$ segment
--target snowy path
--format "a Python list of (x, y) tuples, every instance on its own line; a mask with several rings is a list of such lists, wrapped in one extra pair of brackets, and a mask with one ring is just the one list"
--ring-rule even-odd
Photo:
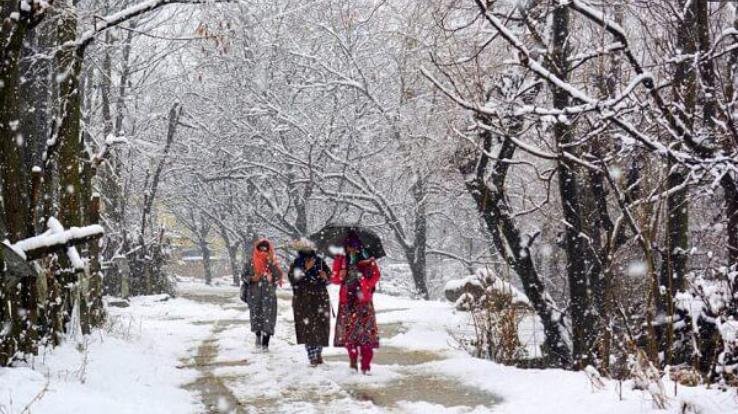
[[(473, 358), (457, 348), (452, 334), (468, 322), (468, 314), (455, 312), (448, 302), (420, 301), (378, 294), (374, 297), (382, 339), (370, 377), (349, 370), (344, 349), (327, 348), (323, 355), (328, 363), (318, 368), (309, 368), (303, 347), (295, 344), (289, 289), (280, 289), (277, 331), (269, 353), (256, 352), (248, 325), (249, 311), (237, 298), (237, 289), (230, 286), (207, 287), (199, 283), (180, 283), (178, 298), (160, 295), (131, 298), (128, 308), (111, 307), (105, 328), (82, 338), (68, 338), (59, 348), (46, 348), (25, 367), (0, 368), (0, 414), (41, 413), (169, 414), (234, 413), (422, 413), (581, 414), (682, 413), (685, 403), (692, 407), (690, 412), (705, 414), (738, 413), (738, 395), (734, 392), (723, 392), (714, 388), (677, 386), (666, 378), (663, 384), (670, 402), (667, 410), (656, 410), (649, 394), (634, 388), (632, 382), (605, 381), (595, 388), (584, 373), (551, 369), (519, 369)], [(330, 290), (335, 307), (337, 290)]]
[[(350, 412), (359, 408), (368, 412), (427, 412), (432, 411), (485, 413), (495, 404), (495, 397), (487, 392), (465, 386), (455, 380), (421, 370), (423, 364), (444, 359), (443, 355), (429, 351), (410, 350), (394, 346), (384, 346), (377, 352), (372, 376), (363, 376), (350, 370), (342, 349), (326, 349), (326, 365), (318, 368), (309, 368), (302, 347), (294, 344), (294, 334), (289, 293), (280, 290), (278, 328), (269, 353), (255, 352), (251, 335), (248, 331), (247, 308), (238, 301), (236, 290), (207, 291), (192, 285), (180, 290), (182, 297), (207, 305), (217, 305), (243, 312), (244, 319), (201, 321), (197, 323), (211, 324), (211, 336), (200, 343), (190, 358), (183, 360), (182, 368), (196, 368), (200, 374), (197, 380), (184, 387), (198, 393), (208, 413), (263, 413)], [(400, 322), (381, 324), (382, 314), (406, 310), (405, 309), (380, 309), (380, 333), (384, 339), (403, 333), (404, 327)]]

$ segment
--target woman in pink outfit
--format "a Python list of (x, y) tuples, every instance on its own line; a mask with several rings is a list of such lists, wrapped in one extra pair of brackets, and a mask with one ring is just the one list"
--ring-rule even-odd
[(374, 349), (379, 347), (379, 342), (375, 311), (372, 300), (375, 287), (380, 278), (380, 271), (375, 259), (367, 255), (360, 240), (356, 234), (351, 234), (343, 241), (344, 255), (338, 255), (334, 258), (332, 283), (340, 284), (339, 304), (334, 341), (334, 347), (346, 347), (349, 356), (351, 369), (358, 370), (359, 356), (361, 360), (361, 370), (365, 375), (369, 372)]

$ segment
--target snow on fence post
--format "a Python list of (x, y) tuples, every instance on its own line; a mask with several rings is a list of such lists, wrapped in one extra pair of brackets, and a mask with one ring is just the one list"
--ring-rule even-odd
[(0, 272), (0, 290), (4, 290), (8, 287), (17, 285), (23, 278), (32, 278), (38, 276), (35, 270), (26, 264), (26, 262), (39, 259), (54, 253), (64, 253), (68, 256), (73, 267), (77, 270), (84, 270), (85, 264), (81, 258), (75, 246), (96, 240), (103, 236), (104, 230), (100, 225), (94, 225), (83, 227), (73, 227), (67, 230), (53, 217), (47, 221), (48, 230), (40, 235), (21, 240), (14, 244), (5, 244), (0, 248), (4, 272)]
[[(104, 229), (99, 225), (93, 225), (82, 227), (72, 227), (66, 230), (56, 218), (52, 217), (47, 220), (47, 231), (42, 234), (29, 238), (21, 240), (9, 247), (25, 260), (35, 260), (54, 253), (65, 253), (74, 272), (74, 273), (87, 272), (85, 261), (81, 258), (76, 246), (95, 241), (104, 235)], [(71, 308), (70, 313), (79, 317), (72, 318), (65, 332), (74, 333), (81, 329), (82, 333), (89, 333), (91, 323), (86, 311), (84, 315), (79, 314), (81, 305), (86, 309), (86, 297), (84, 288), (81, 292), (79, 284), (84, 285), (86, 277), (81, 276), (69, 291), (69, 297)]]
[(98, 239), (104, 235), (104, 229), (99, 225), (93, 225), (82, 227), (72, 227), (65, 230), (56, 218), (50, 217), (47, 223), (49, 230), (40, 235), (21, 240), (10, 246), (15, 250), (24, 253), (26, 260), (30, 261), (39, 259), (47, 255), (55, 253), (65, 253), (69, 256), (71, 264), (75, 269), (80, 270), (84, 269), (84, 263), (80, 257), (78, 252), (74, 246), (86, 243)]

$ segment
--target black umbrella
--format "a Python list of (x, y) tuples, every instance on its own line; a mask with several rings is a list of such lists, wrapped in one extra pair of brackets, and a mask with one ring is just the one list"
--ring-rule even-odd
[(352, 234), (356, 235), (362, 243), (365, 250), (368, 255), (377, 259), (386, 256), (381, 240), (378, 235), (371, 231), (361, 227), (349, 225), (326, 225), (324, 228), (310, 236), (308, 238), (315, 243), (318, 251), (333, 256), (336, 250), (330, 247), (341, 248), (346, 237)]

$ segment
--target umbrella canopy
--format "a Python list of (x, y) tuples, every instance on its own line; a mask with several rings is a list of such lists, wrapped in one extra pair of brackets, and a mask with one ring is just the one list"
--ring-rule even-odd
[(377, 259), (386, 256), (381, 240), (378, 235), (371, 231), (361, 227), (349, 225), (337, 225), (328, 225), (319, 231), (308, 237), (312, 241), (314, 242), (319, 252), (332, 256), (336, 254), (336, 248), (341, 248), (345, 239), (351, 234), (356, 235), (363, 245), (364, 249), (369, 256)]

